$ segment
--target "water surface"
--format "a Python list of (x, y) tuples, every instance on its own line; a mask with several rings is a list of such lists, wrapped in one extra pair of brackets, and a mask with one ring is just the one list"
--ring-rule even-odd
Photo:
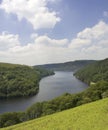
[(54, 98), (55, 97), (59, 96), (64, 93), (68, 92), (69, 93), (76, 93), (80, 92), (84, 90), (88, 87), (87, 84), (84, 83), (77, 79), (73, 76), (73, 72), (56, 71), (55, 74), (56, 75), (52, 75), (44, 78), (40, 81), (39, 88), (39, 93), (36, 95), (32, 97), (24, 98), (19, 98), (9, 99), (5, 100), (7, 99), (0, 100), (0, 114), (6, 112), (20, 111), (24, 111), (26, 109), (34, 103), (37, 102), (50, 100)]

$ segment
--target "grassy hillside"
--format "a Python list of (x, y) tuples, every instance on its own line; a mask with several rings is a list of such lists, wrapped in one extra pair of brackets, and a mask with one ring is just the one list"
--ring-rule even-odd
[(13, 126), (6, 128), (0, 130), (108, 130), (108, 98), (88, 104), (80, 106), (79, 107), (68, 110), (51, 115), (37, 119), (30, 121), (14, 126)]
[(29, 66), (23, 65), (14, 64), (4, 63), (0, 63), (0, 98), (18, 97), (21, 96), (28, 96), (33, 95), (37, 93), (39, 88), (39, 81), (41, 78), (42, 77), (50, 74), (49, 72), (45, 70), (41, 70), (40, 68), (34, 68)]
[(89, 84), (91, 82), (96, 82), (102, 80), (108, 81), (108, 57), (107, 59), (95, 62), (96, 63), (91, 64), (86, 67), (85, 67), (82, 69), (76, 72), (75, 75), (77, 78)]
[(77, 61), (73, 61), (62, 63), (52, 64), (40, 65), (38, 66), (46, 69), (55, 70), (57, 71), (58, 69), (59, 71), (62, 70), (68, 70), (75, 71), (80, 69), (86, 66), (87, 65), (92, 63), (96, 61), (92, 60), (79, 60)]

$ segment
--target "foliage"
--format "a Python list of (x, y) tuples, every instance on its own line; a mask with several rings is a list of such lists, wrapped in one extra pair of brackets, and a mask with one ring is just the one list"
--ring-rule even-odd
[(67, 70), (71, 71), (75, 71), (80, 69), (88, 65), (89, 64), (96, 62), (93, 60), (79, 60), (77, 61), (73, 61), (62, 63), (51, 64), (39, 65), (37, 66), (45, 69), (60, 71), (62, 70), (63, 71), (67, 71)]
[(96, 63), (91, 64), (86, 67), (85, 67), (82, 69), (76, 72), (75, 75), (77, 78), (89, 84), (92, 82), (96, 82), (102, 80), (108, 81), (108, 57), (107, 59), (95, 62)]
[(108, 130), (108, 98), (107, 98), (100, 101), (98, 101), (88, 104), (72, 109), (58, 113), (48, 116), (43, 117), (39, 119), (37, 119), (30, 121), (6, 128), (0, 130)]
[(38, 85), (41, 78), (48, 75), (53, 74), (53, 72), (45, 70), (46, 69), (35, 68), (28, 66), (22, 65), (10, 64), (4, 63), (0, 63), (0, 98), (5, 98), (16, 97), (25, 96), (29, 96), (33, 95), (37, 93), (39, 89), (39, 85)]
[[(23, 122), (29, 120), (41, 117), (46, 115), (53, 114), (53, 113), (62, 111), (67, 109), (76, 107), (83, 104), (98, 100), (108, 96), (106, 92), (108, 91), (108, 82), (104, 81), (100, 81), (95, 84), (91, 85), (88, 89), (83, 92), (76, 94), (69, 94), (67, 93), (52, 100), (51, 101), (41, 102), (36, 103), (30, 107), (24, 112), (21, 114), (22, 113), (16, 114), (20, 115), (18, 119), (18, 122), (15, 122), (14, 118), (10, 122), (10, 115), (9, 113), (7, 114), (8, 118), (6, 117), (5, 121), (4, 123), (2, 116), (3, 117), (4, 117), (3, 115), (5, 114), (0, 115), (0, 124), (2, 124), (1, 128), (2, 127), (4, 127), (8, 125), (11, 125), (19, 123), (19, 121)], [(6, 121), (7, 122), (6, 125), (5, 124)], [(14, 113), (13, 114), (14, 116)]]
[(9, 113), (6, 113), (0, 116), (0, 127), (4, 127), (16, 124), (22, 122), (22, 118), (23, 119), (22, 117), (24, 116), (24, 113), (19, 113), (21, 112), (17, 113), (19, 112), (13, 112)]

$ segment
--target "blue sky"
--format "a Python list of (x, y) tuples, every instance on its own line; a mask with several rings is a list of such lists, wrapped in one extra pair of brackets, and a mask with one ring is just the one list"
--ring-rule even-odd
[(50, 0), (28, 0), (30, 1), (24, 0), (18, 0), (20, 1), (12, 0), (0, 0), (0, 56), (1, 62), (7, 62), (32, 65), (41, 64), (70, 61), (81, 59), (102, 59), (108, 57), (108, 40), (107, 36), (108, 32), (108, 0)]

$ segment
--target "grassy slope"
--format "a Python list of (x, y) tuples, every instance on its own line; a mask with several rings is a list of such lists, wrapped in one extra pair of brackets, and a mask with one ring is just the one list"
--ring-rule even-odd
[(6, 128), (0, 130), (108, 130), (108, 98), (107, 98), (105, 99), (88, 104), (80, 106), (76, 108), (68, 110), (51, 115), (30, 121), (14, 126), (13, 126)]

